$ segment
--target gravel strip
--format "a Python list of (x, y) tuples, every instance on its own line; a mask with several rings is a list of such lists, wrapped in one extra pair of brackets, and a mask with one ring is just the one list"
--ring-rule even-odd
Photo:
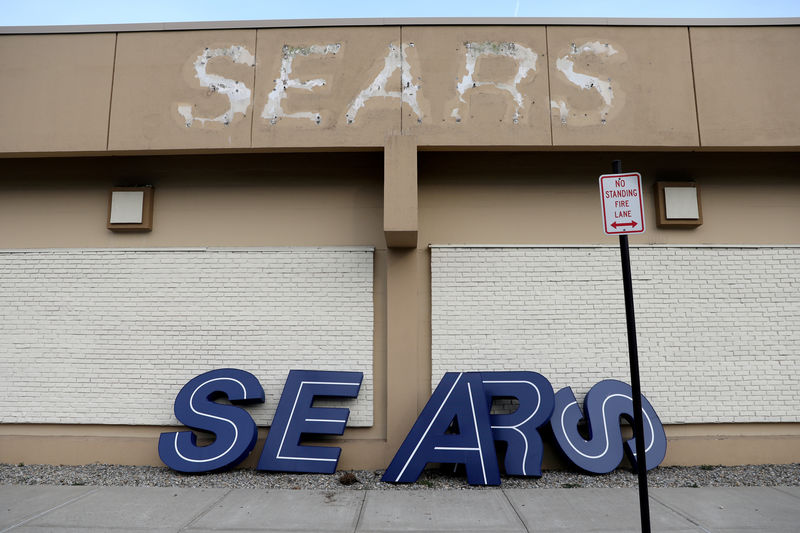
[[(340, 490), (440, 490), (451, 489), (492, 490), (492, 487), (471, 487), (462, 472), (453, 474), (434, 469), (425, 471), (415, 484), (392, 484), (379, 481), (384, 471), (359, 470), (336, 473), (332, 475), (260, 472), (252, 469), (241, 469), (219, 473), (190, 475), (177, 473), (165, 467), (131, 466), (97, 464), (78, 466), (24, 465), (0, 464), (0, 484), (39, 485), (147, 486), (158, 487)], [(658, 467), (648, 473), (648, 487), (687, 487), (800, 486), (800, 464), (784, 465), (754, 465), (727, 467), (706, 465), (693, 467)], [(637, 487), (637, 476), (630, 471), (619, 469), (609, 474), (591, 475), (567, 471), (545, 471), (540, 479), (503, 476), (501, 487), (506, 488), (564, 488)]]

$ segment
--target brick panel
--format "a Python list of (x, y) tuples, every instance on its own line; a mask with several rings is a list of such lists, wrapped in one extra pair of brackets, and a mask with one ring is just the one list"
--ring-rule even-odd
[(364, 381), (358, 399), (332, 402), (351, 408), (350, 425), (372, 425), (373, 297), (373, 253), (371, 249), (310, 249), (289, 248), (228, 250), (57, 250), (0, 252), (0, 373), (3, 377), (0, 421), (7, 423), (47, 423), (151, 425), (177, 424), (172, 412), (175, 395), (189, 379), (207, 370), (230, 366), (254, 373), (265, 389), (266, 404), (247, 408), (259, 426), (270, 424), (289, 369), (346, 370), (364, 372)]
[[(665, 423), (761, 422), (800, 422), (800, 260), (799, 247), (676, 247), (647, 246), (631, 248), (634, 293), (643, 391)], [(527, 248), (433, 247), (432, 252), (432, 375), (434, 387), (446, 370), (534, 370), (548, 377), (556, 390), (571, 385), (580, 402), (592, 384), (608, 377), (630, 382), (619, 252), (617, 247), (531, 247)]]

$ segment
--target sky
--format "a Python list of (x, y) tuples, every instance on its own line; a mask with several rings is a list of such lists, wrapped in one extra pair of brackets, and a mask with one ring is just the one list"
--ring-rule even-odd
[(305, 0), (301, 2), (267, 0), (0, 0), (0, 26), (23, 26), (168, 22), (259, 20), (338, 18), (471, 17), (552, 17), (673, 18), (725, 18), (800, 17), (800, 0), (571, 0), (567, 2), (560, 0), (409, 0), (386, 2), (370, 0)]

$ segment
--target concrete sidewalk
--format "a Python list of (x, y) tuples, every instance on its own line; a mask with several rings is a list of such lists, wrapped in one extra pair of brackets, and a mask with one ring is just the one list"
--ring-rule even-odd
[[(363, 532), (414, 531), (427, 532), (462, 531), (525, 532), (587, 531), (602, 532), (640, 531), (637, 489), (525, 489), (449, 490), (352, 490), (330, 491), (157, 488), (133, 487), (77, 487), (0, 485), (0, 532), (80, 531), (276, 531)], [(800, 531), (800, 487), (745, 487), (741, 488), (650, 488), (652, 531), (700, 532), (796, 532)]]

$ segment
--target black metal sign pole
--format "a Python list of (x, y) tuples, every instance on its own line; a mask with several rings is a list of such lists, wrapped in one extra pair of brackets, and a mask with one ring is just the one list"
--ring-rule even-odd
[[(628, 235), (622, 234), (619, 238), (625, 302), (631, 378), (634, 419), (634, 433), (636, 448), (636, 463), (638, 474), (639, 498), (642, 533), (650, 533), (650, 520), (646, 460), (642, 411), (641, 388), (639, 376), (638, 351), (635, 325), (634, 308), (629, 250)], [(621, 160), (613, 160), (612, 165), (612, 173), (621, 174)]]

